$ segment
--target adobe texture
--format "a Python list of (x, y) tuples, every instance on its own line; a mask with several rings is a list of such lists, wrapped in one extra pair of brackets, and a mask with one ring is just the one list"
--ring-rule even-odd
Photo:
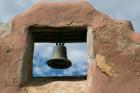
[[(10, 22), (6, 24), (1, 24), (0, 27), (0, 93), (140, 93), (140, 34), (134, 32), (134, 29), (129, 21), (119, 20), (115, 20), (102, 13), (98, 11), (86, 1), (68, 2), (47, 2), (43, 1), (34, 5), (28, 10), (22, 13), (17, 16)], [(32, 51), (32, 46), (28, 45), (30, 43), (28, 33), (28, 27), (33, 25), (45, 26), (54, 27), (63, 27), (67, 26), (71, 27), (80, 26), (87, 26), (88, 30), (87, 33), (88, 57), (88, 79), (81, 81), (58, 81), (48, 82), (41, 84), (33, 85), (33, 84), (21, 86), (23, 76), (25, 79), (23, 81), (27, 83), (30, 79), (26, 72), (22, 72), (23, 67), (29, 69), (30, 73), (29, 65), (32, 65), (27, 63), (27, 62), (31, 63), (31, 55), (28, 51)]]

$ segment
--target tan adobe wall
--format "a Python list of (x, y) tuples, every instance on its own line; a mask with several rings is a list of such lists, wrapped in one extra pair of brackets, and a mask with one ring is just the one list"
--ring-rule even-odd
[[(129, 21), (119, 20), (115, 20), (102, 13), (98, 11), (86, 1), (79, 1), (77, 2), (62, 2), (58, 3), (52, 2), (48, 3), (40, 2), (34, 5), (28, 10), (22, 13), (17, 16), (10, 22), (6, 24), (1, 24), (0, 27), (0, 93), (140, 93), (140, 34), (134, 32), (132, 25)], [(31, 80), (29, 75), (30, 71), (30, 65), (32, 64), (27, 64), (27, 62), (31, 63), (32, 59), (31, 58), (32, 54), (30, 51), (34, 50), (30, 44), (32, 41), (28, 33), (28, 27), (34, 25), (45, 26), (54, 27), (67, 27), (86, 26), (88, 30), (87, 31), (88, 58), (88, 76), (87, 80), (77, 81), (56, 81), (50, 82), (46, 81), (46, 84), (42, 84), (38, 83), (35, 85), (29, 84), (31, 85), (25, 84), (24, 86), (20, 86), (21, 82), (27, 83)], [(28, 73), (22, 68), (27, 68)]]

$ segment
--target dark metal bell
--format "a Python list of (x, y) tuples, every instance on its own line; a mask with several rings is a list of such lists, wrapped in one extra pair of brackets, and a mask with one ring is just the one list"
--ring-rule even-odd
[(72, 65), (71, 61), (67, 58), (67, 54), (66, 47), (62, 45), (58, 45), (54, 48), (52, 58), (48, 60), (47, 65), (48, 63), (48, 67), (49, 66), (56, 69), (63, 69), (68, 68)]

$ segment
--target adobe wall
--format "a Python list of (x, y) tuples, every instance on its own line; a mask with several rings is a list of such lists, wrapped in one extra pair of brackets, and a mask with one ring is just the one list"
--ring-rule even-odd
[[(15, 17), (12, 21), (6, 24), (1, 24), (0, 27), (0, 93), (140, 93), (140, 34), (134, 32), (134, 30), (130, 22), (126, 21), (119, 20), (115, 20), (102, 13), (98, 11), (86, 1), (80, 1), (76, 2), (72, 2), (50, 3), (41, 2), (36, 4), (32, 6), (32, 8)], [(81, 81), (62, 81), (46, 82), (46, 84), (38, 84), (34, 85), (32, 84), (28, 85), (20, 86), (23, 74), (25, 76), (26, 72), (22, 72), (23, 65), (28, 61), (30, 61), (31, 55), (27, 53), (28, 48), (29, 50), (28, 30), (27, 28), (33, 25), (47, 26), (54, 27), (61, 27), (68, 26), (72, 27), (79, 26), (87, 26), (88, 30), (87, 33), (88, 57), (88, 79)], [(26, 79), (30, 80), (27, 75)]]

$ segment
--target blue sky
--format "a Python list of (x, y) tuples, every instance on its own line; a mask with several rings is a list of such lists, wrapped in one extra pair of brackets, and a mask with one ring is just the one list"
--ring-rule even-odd
[(72, 64), (72, 66), (70, 68), (66, 69), (54, 69), (46, 65), (47, 60), (50, 58), (51, 58), (53, 52), (53, 48), (54, 48), (56, 44), (54, 43), (36, 43), (35, 46), (34, 54), (33, 65), (33, 76), (43, 76), (41, 77), (48, 76), (73, 76), (86, 75), (87, 69), (87, 50), (86, 43), (66, 43), (65, 45), (67, 48), (67, 55), (69, 60), (71, 60)]
[[(50, 58), (53, 48), (56, 45), (52, 44), (42, 43), (44, 44), (35, 44), (34, 59), (33, 64), (34, 70), (33, 74), (35, 75), (33, 76), (43, 76), (47, 75), (51, 76), (56, 75), (75, 75), (86, 74), (87, 55), (87, 53), (86, 44), (66, 44), (68, 51), (68, 58), (73, 61), (73, 66), (70, 68), (66, 70), (53, 70), (47, 66), (45, 64), (46, 60)], [(140, 6), (140, 0), (89, 0), (90, 3), (98, 10), (108, 15), (113, 18), (118, 19), (126, 20), (130, 20), (132, 23), (136, 32), (140, 32), (140, 25), (139, 27), (140, 21), (140, 9), (139, 4)], [(36, 3), (39, 0), (11, 0), (11, 2), (8, 0), (0, 0), (0, 22), (7, 22), (13, 18), (16, 15), (22, 12), (32, 6), (32, 4)], [(61, 0), (47, 0), (50, 1), (63, 1)], [(79, 64), (80, 61), (80, 66)]]
[[(124, 19), (129, 20), (132, 22), (134, 27), (137, 32), (140, 32), (140, 28), (139, 23), (140, 25), (140, 20), (139, 15), (140, 17), (140, 11), (139, 13), (140, 9), (139, 4), (140, 4), (140, 0), (87, 0), (93, 5), (94, 5), (95, 8), (105, 13), (114, 18), (120, 19)], [(22, 12), (28, 8), (32, 6), (31, 5), (38, 1), (39, 0), (12, 0), (11, 2), (8, 0), (0, 0), (0, 21), (7, 21), (9, 20), (16, 15)], [(50, 1), (65, 1), (63, 0), (47, 0)]]

